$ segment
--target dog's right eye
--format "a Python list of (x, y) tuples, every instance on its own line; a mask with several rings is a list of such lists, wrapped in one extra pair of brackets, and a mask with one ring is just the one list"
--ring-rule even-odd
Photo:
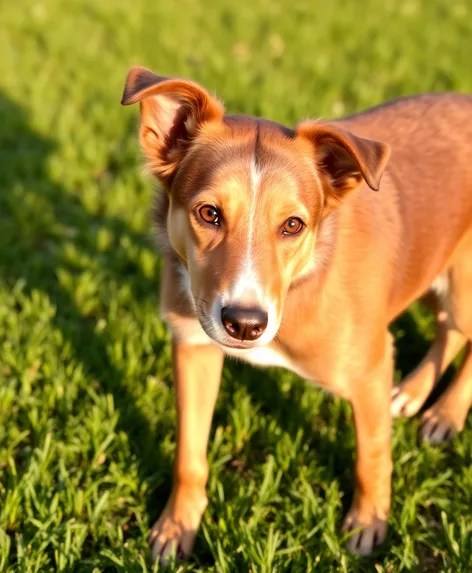
[(203, 205), (199, 210), (199, 214), (202, 219), (207, 223), (215, 225), (219, 225), (219, 221), (220, 217), (219, 212), (215, 207), (208, 205)]

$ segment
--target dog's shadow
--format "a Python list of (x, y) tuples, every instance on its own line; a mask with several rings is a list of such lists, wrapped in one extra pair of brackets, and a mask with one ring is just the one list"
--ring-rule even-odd
[[(152, 235), (141, 234), (130, 228), (124, 220), (106, 215), (105, 209), (97, 214), (88, 212), (80, 198), (50, 177), (50, 159), (58, 144), (54, 140), (39, 133), (32, 128), (26, 111), (5, 94), (0, 92), (0, 279), (8, 290), (22, 283), (23, 300), (34, 298), (36, 292), (43, 293), (55, 307), (51, 320), (53, 329), (61, 333), (64, 346), (71, 349), (73, 360), (82, 365), (85, 377), (100, 386), (98, 392), (111, 394), (119, 414), (117, 432), (123, 431), (127, 434), (138, 463), (139, 479), (144, 482), (156, 467), (168, 468), (170, 474), (171, 462), (156, 444), (156, 438), (146, 417), (125, 382), (126, 374), (113, 364), (108, 352), (113, 340), (106, 328), (98, 329), (97, 324), (106, 311), (102, 299), (95, 310), (84, 312), (71, 292), (62, 285), (58, 275), (60, 268), (79, 278), (85, 269), (63, 250), (64, 237), (73, 236), (74, 247), (82, 260), (91, 261), (103, 273), (100, 280), (116, 280), (121, 285), (125, 284), (134, 300), (150, 299), (151, 306), (158, 312), (158, 278), (145, 276), (133, 253), (145, 249), (154, 249)], [(29, 451), (38, 446), (28, 413), (20, 406), (15, 420), (23, 432), (31, 430), (29, 436)], [(98, 234), (104, 229), (115, 239), (106, 252), (106, 265)], [(117, 158), (110, 156), (103, 170), (108, 178), (116, 176)], [(17, 461), (17, 468), (20, 473), (29, 465), (29, 456), (23, 453)], [(154, 340), (151, 345), (157, 355), (163, 351), (163, 342)], [(64, 431), (67, 421), (59, 416), (57, 430), (59, 435)], [(73, 407), (84, 408), (84, 404), (78, 403)], [(15, 310), (21, 312), (19, 301)], [(135, 129), (130, 124), (130, 133)]]

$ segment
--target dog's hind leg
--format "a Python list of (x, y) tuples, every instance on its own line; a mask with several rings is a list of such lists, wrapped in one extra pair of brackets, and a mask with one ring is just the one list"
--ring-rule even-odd
[(463, 365), (443, 394), (422, 416), (423, 424), (421, 430), (422, 438), (432, 442), (438, 442), (451, 437), (462, 429), (472, 402), (472, 232), (469, 232), (461, 246), (460, 255), (454, 262), (450, 272), (450, 286), (448, 300), (452, 320), (457, 328), (469, 342)]
[(461, 369), (440, 398), (422, 415), (422, 419), (421, 434), (422, 438), (432, 443), (437, 443), (452, 438), (455, 434), (463, 429), (466, 418), (472, 402), (472, 355), (470, 343), (469, 343), (466, 356)]
[(430, 294), (426, 302), (431, 309), (437, 313), (436, 326), (436, 337), (423, 360), (414, 371), (409, 374), (399, 385), (393, 388), (392, 392), (391, 411), (393, 416), (412, 416), (417, 413), (424, 403), (435, 385), (450, 364), (465, 344), (467, 339), (454, 325), (447, 310), (441, 304), (440, 297)]

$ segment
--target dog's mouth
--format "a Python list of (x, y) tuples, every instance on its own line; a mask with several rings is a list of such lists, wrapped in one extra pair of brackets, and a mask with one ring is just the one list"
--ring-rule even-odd
[(227, 340), (225, 341), (217, 341), (219, 345), (232, 350), (239, 350), (243, 351), (248, 350), (259, 347), (261, 345), (253, 342), (249, 342), (241, 341), (239, 342), (235, 341)]
[(235, 343), (221, 343), (220, 341), (219, 345), (229, 350), (235, 350), (240, 351), (242, 352), (251, 350), (253, 348), (258, 347), (255, 345), (249, 345), (242, 343), (239, 344)]

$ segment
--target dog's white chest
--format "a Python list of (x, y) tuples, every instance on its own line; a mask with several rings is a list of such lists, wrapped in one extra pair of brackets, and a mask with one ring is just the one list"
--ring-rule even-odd
[(268, 346), (264, 346), (242, 351), (232, 351), (225, 347), (225, 352), (230, 355), (244, 360), (254, 365), (269, 367), (270, 366), (277, 366), (289, 368), (289, 361), (280, 353)]
[(224, 348), (224, 351), (230, 356), (238, 358), (256, 366), (265, 367), (280, 367), (285, 368), (305, 378), (309, 378), (309, 376), (300, 369), (286, 356), (276, 349), (269, 346), (262, 346), (243, 351), (239, 350), (232, 350), (228, 348)]

